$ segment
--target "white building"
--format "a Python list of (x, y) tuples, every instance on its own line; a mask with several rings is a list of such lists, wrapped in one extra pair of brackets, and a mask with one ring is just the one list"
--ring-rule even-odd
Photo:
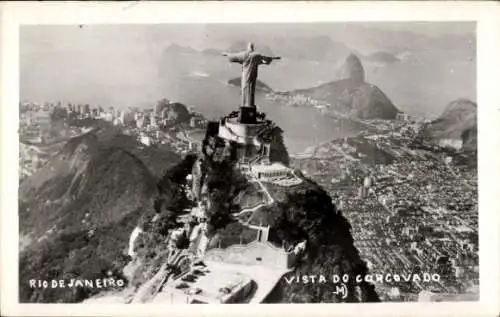
[(123, 110), (120, 114), (119, 118), (122, 125), (125, 124), (126, 116), (125, 110), (124, 112)]
[(191, 215), (199, 220), (205, 219), (207, 218), (206, 213), (206, 209), (202, 202), (200, 201), (196, 207), (192, 208)]
[(140, 142), (147, 146), (150, 146), (152, 143), (152, 141), (150, 137), (146, 135), (141, 135), (140, 140)]
[(103, 112), (100, 114), (100, 118), (105, 121), (112, 122), (113, 120), (113, 114), (109, 112)]
[(156, 116), (154, 112), (151, 112), (150, 117), (150, 125), (153, 126), (157, 126), (157, 120)]
[(194, 116), (192, 118), (191, 116), (190, 123), (190, 127), (194, 128), (196, 127), (202, 123), (202, 119), (198, 117)]
[(145, 121), (143, 116), (141, 116), (137, 119), (136, 120), (136, 127), (140, 129), (144, 126), (144, 121)]
[(399, 299), (401, 297), (401, 293), (398, 287), (392, 287), (388, 293), (387, 294), (391, 299), (396, 300), (394, 299)]
[(253, 176), (259, 179), (266, 180), (271, 180), (277, 178), (282, 178), (290, 176), (291, 172), (290, 168), (287, 167), (280, 163), (275, 163), (268, 165), (252, 165), (250, 171)]
[(136, 112), (134, 112), (134, 121), (138, 121), (140, 117), (141, 118), (142, 117), (142, 113)]
[(439, 146), (443, 147), (452, 148), (458, 150), (459, 150), (462, 148), (463, 142), (461, 139), (440, 139), (439, 142)]
[(365, 188), (370, 188), (372, 186), (373, 182), (373, 181), (372, 177), (368, 176), (364, 178), (364, 180), (363, 184)]
[(403, 121), (409, 121), (413, 118), (408, 114), (403, 112), (400, 112), (396, 114), (396, 120)]

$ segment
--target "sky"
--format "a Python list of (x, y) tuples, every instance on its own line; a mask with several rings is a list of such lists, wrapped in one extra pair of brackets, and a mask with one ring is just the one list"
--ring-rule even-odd
[(428, 36), (437, 36), (449, 34), (457, 35), (474, 33), (476, 28), (476, 22), (429, 22), (423, 21), (421, 22), (379, 22), (363, 23), (362, 25), (366, 27), (373, 27), (389, 31), (406, 31)]
[(383, 42), (389, 42), (398, 36), (403, 40), (413, 40), (414, 35), (420, 36), (465, 35), (473, 35), (475, 31), (475, 23), (471, 22), (371, 22), (367, 23), (343, 22), (323, 23), (292, 24), (288, 23), (274, 24), (212, 24), (208, 26), (201, 24), (111, 25), (85, 25), (81, 27), (77, 25), (59, 26), (22, 26), (20, 34), (21, 48), (33, 52), (39, 49), (46, 49), (51, 46), (60, 49), (83, 50), (102, 49), (112, 44), (116, 49), (133, 49), (135, 45), (165, 46), (174, 43), (191, 46), (198, 49), (213, 48), (220, 48), (227, 44), (227, 40), (233, 41), (250, 39), (258, 42), (260, 38), (286, 37), (291, 35), (305, 37), (325, 35), (335, 40), (356, 46), (363, 46), (364, 42), (369, 42), (376, 38)]

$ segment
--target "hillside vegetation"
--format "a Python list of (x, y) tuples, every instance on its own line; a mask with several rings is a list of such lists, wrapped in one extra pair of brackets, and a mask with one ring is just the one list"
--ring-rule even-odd
[(158, 194), (157, 181), (152, 172), (166, 168), (179, 159), (177, 155), (167, 150), (139, 151), (139, 144), (132, 137), (120, 134), (118, 131), (105, 129), (93, 131), (69, 141), (60, 153), (54, 158), (39, 172), (29, 177), (20, 185), (19, 211), (20, 223), (20, 236), (29, 236), (32, 242), (20, 253), (20, 297), (22, 302), (54, 302), (60, 300), (66, 302), (77, 302), (90, 295), (92, 291), (85, 289), (72, 294), (56, 289), (30, 289), (27, 282), (35, 273), (38, 279), (60, 279), (68, 275), (89, 278), (101, 276), (103, 271), (120, 272), (122, 267), (126, 263), (124, 256), (128, 241), (128, 237), (143, 213), (154, 209), (154, 202)]

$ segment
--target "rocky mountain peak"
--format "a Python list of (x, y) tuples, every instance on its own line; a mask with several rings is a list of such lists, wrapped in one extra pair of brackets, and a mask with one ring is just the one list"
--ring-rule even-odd
[(363, 84), (365, 81), (365, 71), (362, 64), (360, 59), (355, 54), (351, 53), (346, 59), (345, 62), (341, 68), (340, 73), (340, 79), (348, 79), (359, 85)]

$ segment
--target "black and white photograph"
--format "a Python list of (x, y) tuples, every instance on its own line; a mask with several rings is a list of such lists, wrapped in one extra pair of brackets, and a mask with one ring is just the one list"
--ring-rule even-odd
[(479, 302), (480, 298), (480, 263), (487, 260), (479, 257), (478, 150), (478, 87), (477, 21), (371, 21), (216, 23), (177, 23), (29, 24), (19, 26), (18, 161), (18, 299), (20, 304), (158, 304), (258, 304)]

